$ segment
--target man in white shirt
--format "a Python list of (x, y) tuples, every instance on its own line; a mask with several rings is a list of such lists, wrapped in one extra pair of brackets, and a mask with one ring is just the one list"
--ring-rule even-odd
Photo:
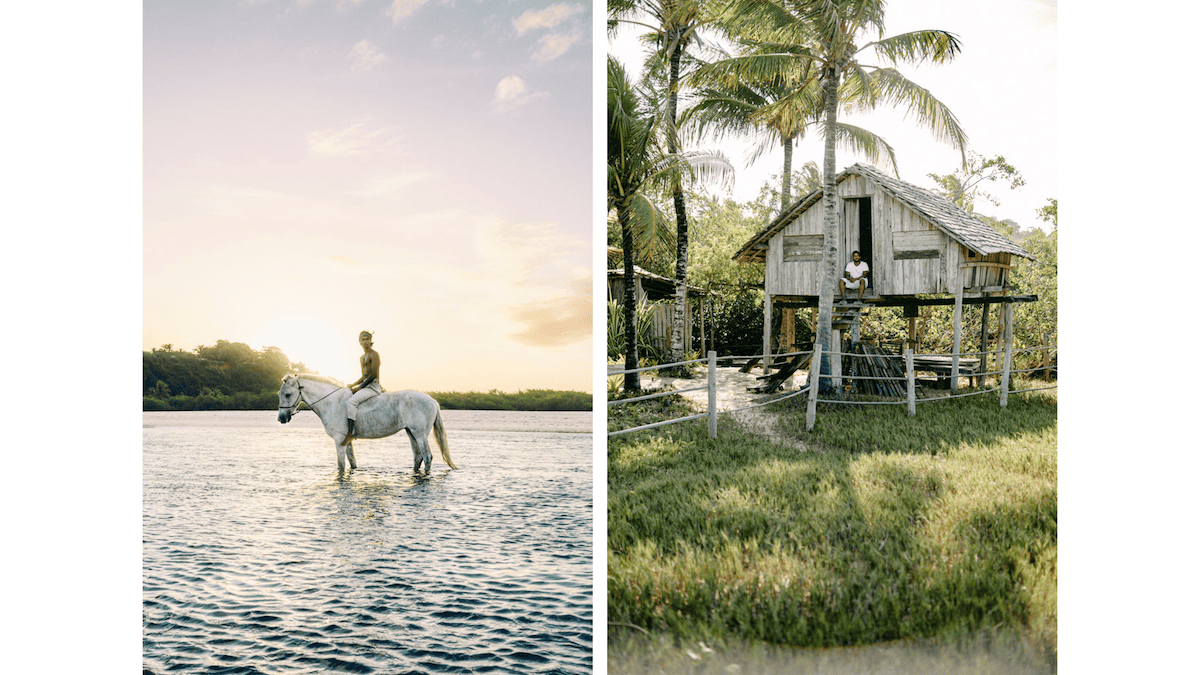
[(860, 251), (852, 251), (852, 262), (847, 264), (844, 273), (843, 278), (839, 280), (840, 300), (845, 301), (846, 289), (858, 289), (858, 300), (861, 301), (865, 290), (869, 283), (867, 276), (869, 272), (869, 268), (866, 262), (862, 261)]

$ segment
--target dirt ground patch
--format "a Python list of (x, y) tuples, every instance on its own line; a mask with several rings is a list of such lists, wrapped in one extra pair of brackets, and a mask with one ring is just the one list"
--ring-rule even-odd
[[(748, 430), (765, 436), (774, 442), (808, 451), (807, 445), (796, 439), (788, 437), (783, 433), (780, 423), (779, 405), (760, 406), (743, 410), (747, 406), (773, 400), (804, 387), (808, 374), (804, 372), (798, 372), (788, 379), (780, 390), (770, 394), (749, 392), (748, 388), (761, 385), (762, 368), (758, 366), (746, 374), (734, 367), (718, 367), (716, 372), (717, 390), (718, 425), (732, 421)], [(705, 386), (707, 375), (701, 374), (694, 379), (661, 377), (653, 371), (643, 375), (642, 386), (648, 388), (684, 389)], [(707, 411), (708, 395), (706, 390), (680, 393), (697, 412)]]

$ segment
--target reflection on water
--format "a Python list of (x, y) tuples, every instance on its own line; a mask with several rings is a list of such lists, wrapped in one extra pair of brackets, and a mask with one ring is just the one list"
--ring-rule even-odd
[(143, 506), (144, 667), (146, 672), (199, 671), (263, 673), (350, 672), (442, 672), (587, 673), (591, 671), (591, 493), (591, 438), (587, 433), (495, 431), (505, 422), (478, 422), (479, 430), (448, 425), (453, 456), (463, 469), (448, 470), (437, 455), (429, 475), (413, 475), (407, 438), (356, 442), (359, 469), (338, 474), (331, 440), (318, 428), (261, 424), (256, 418), (239, 425), (238, 413), (222, 413), (202, 421), (147, 417), (143, 434)]

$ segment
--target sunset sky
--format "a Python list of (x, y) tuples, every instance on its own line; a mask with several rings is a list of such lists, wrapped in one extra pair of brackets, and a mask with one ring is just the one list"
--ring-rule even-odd
[(143, 350), (170, 344), (186, 351), (224, 339), (259, 349), (277, 345), (293, 361), (347, 382), (358, 378), (359, 330), (374, 330), (385, 388), (445, 391), (547, 389), (591, 391), (592, 13), (591, 2), (515, 3), (431, 0), (211, 0), (149, 0), (144, 3), (144, 115)]
[[(1013, 191), (1001, 183), (982, 187), (1001, 202), (997, 207), (979, 200), (976, 211), (1002, 219), (1010, 218), (1026, 228), (1045, 224), (1036, 219), (1036, 211), (1058, 194), (1058, 25), (1056, 0), (889, 0), (886, 5), (885, 37), (923, 29), (941, 29), (958, 35), (963, 51), (953, 62), (944, 65), (900, 66), (901, 73), (929, 90), (953, 111), (968, 135), (970, 149), (988, 158), (1001, 154), (1022, 174), (1027, 184)], [(871, 114), (840, 115), (841, 119), (877, 133), (895, 148), (901, 179), (925, 188), (935, 187), (927, 173), (952, 174), (960, 160), (959, 153), (904, 117), (904, 109), (881, 108)], [(747, 167), (745, 157), (754, 144), (748, 141), (730, 141), (705, 147), (722, 150), (734, 165), (738, 180), (728, 196), (743, 202), (757, 199), (761, 185), (783, 170), (783, 151), (779, 146)], [(609, 51), (629, 67), (643, 58), (635, 36), (645, 30), (633, 29), (609, 44)], [(819, 133), (811, 133), (794, 147), (793, 166), (796, 170), (807, 161), (823, 162), (823, 139)], [(838, 150), (838, 171), (856, 162), (870, 163), (863, 157)]]

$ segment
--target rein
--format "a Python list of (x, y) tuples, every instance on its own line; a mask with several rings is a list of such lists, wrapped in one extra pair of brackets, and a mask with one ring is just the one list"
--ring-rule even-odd
[(297, 387), (299, 394), (297, 402), (294, 406), (280, 406), (279, 409), (287, 409), (293, 412), (296, 410), (301, 402), (307, 403), (312, 408), (321, 401), (339, 391), (344, 387), (335, 388), (327, 394), (316, 401), (309, 403), (305, 401), (301, 384), (302, 379), (297, 377)]

